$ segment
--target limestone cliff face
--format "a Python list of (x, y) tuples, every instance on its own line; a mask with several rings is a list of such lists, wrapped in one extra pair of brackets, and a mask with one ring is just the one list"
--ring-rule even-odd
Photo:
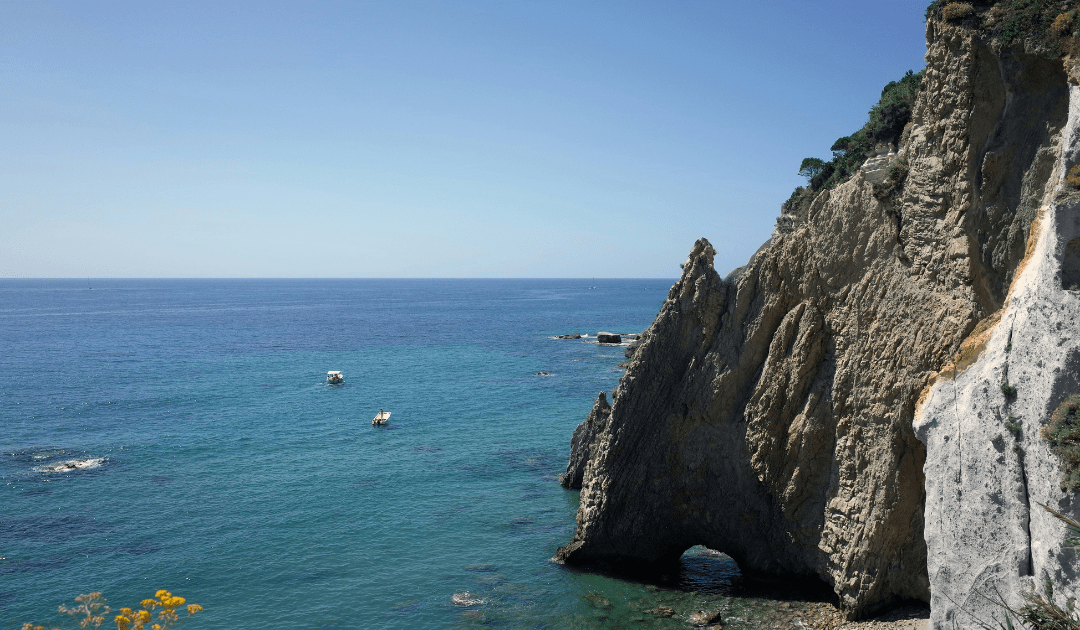
[(920, 395), (979, 322), (1001, 309), (1026, 249), (1033, 220), (1060, 170), (1060, 136), (1068, 115), (1068, 88), (1062, 63), (1019, 53), (994, 53), (970, 31), (934, 22), (928, 24), (927, 74), (899, 155), (910, 166), (906, 181), (885, 191), (859, 176), (816, 198), (805, 217), (783, 216), (773, 237), (742, 269), (723, 280), (713, 268), (713, 247), (699, 239), (619, 385), (606, 424), (591, 438), (574, 538), (556, 557), (566, 563), (634, 568), (670, 563), (691, 545), (702, 544), (729, 553), (747, 573), (817, 578), (832, 586), (849, 617), (860, 617), (902, 599), (930, 600), (924, 520), (926, 446), (917, 439), (912, 425)]
[(560, 484), (569, 489), (580, 489), (582, 485), (585, 467), (591, 455), (591, 449), (597, 437), (605, 427), (610, 416), (611, 407), (607, 400), (605, 392), (601, 391), (598, 396), (593, 408), (587, 418), (575, 430), (571, 439), (571, 448), (569, 461), (565, 472), (560, 479)]
[[(1056, 145), (1047, 146), (1047, 154), (1057, 156), (1047, 185), (1032, 189), (1040, 213), (1028, 241), (1027, 253), (1003, 309), (983, 322), (926, 392), (916, 414), (916, 432), (926, 445), (926, 529), (932, 597), (931, 627), (997, 627), (1004, 619), (999, 597), (1015, 608), (1022, 606), (1021, 591), (1042, 588), (1045, 579), (1053, 580), (1059, 605), (1078, 595), (1077, 554), (1063, 550), (1064, 525), (1038, 504), (1075, 516), (1080, 512), (1075, 493), (1062, 491), (1057, 460), (1040, 434), (1054, 409), (1069, 395), (1080, 392), (1080, 294), (1072, 274), (1080, 240), (1080, 195), (1065, 188), (1061, 181), (1066, 170), (1080, 158), (1080, 88), (1070, 88), (1068, 122)], [(1001, 388), (1005, 384), (1015, 388), (1015, 396)]]

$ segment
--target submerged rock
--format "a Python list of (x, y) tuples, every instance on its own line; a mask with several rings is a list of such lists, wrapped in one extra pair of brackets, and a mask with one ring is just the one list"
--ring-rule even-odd
[(583, 595), (584, 599), (590, 603), (594, 608), (603, 609), (608, 609), (612, 607), (612, 605), (609, 599), (601, 593), (594, 592), (590, 592)]
[(708, 612), (700, 610), (689, 615), (687, 621), (692, 624), (697, 626), (718, 625), (722, 623), (721, 613), (717, 611)]
[(484, 600), (474, 597), (469, 591), (462, 592), (453, 594), (451, 598), (451, 603), (458, 606), (470, 607), (480, 605), (484, 603)]

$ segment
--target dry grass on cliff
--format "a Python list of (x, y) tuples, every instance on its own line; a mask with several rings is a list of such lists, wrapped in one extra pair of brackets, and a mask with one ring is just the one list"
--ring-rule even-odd
[[(1017, 612), (1005, 605), (1009, 612), (1022, 621), (1024, 625), (1033, 630), (1080, 630), (1080, 616), (1076, 611), (1076, 601), (1071, 599), (1065, 602), (1065, 607), (1058, 606), (1054, 599), (1054, 583), (1048, 579), (1043, 582), (1042, 593), (1032, 590), (1020, 593), (1026, 603)], [(1045, 510), (1053, 514), (1056, 519), (1065, 523), (1070, 535), (1065, 541), (1067, 545), (1075, 549), (1080, 545), (1080, 523), (1047, 505), (1039, 504)], [(1080, 394), (1069, 398), (1057, 408), (1059, 412), (1064, 407), (1072, 407), (1068, 400), (1076, 399), (1076, 404), (1080, 407)], [(1076, 408), (1072, 408), (1072, 414), (1076, 415)]]
[[(1063, 3), (1056, 0), (1010, 0), (963, 2), (952, 2), (945, 0), (934, 0), (928, 7), (926, 13), (927, 20), (935, 18), (976, 28), (997, 48), (1023, 47), (1028, 52), (1059, 58), (1067, 54), (1070, 44), (1070, 34), (1080, 31), (1080, 12), (1072, 1)], [(980, 16), (978, 20), (969, 19), (972, 15)]]
[[(1080, 619), (1075, 611), (1075, 603), (1071, 598), (1064, 609), (1054, 601), (1054, 589), (1051, 581), (1047, 579), (1044, 583), (1044, 589), (1043, 593), (1033, 590), (1022, 592), (1021, 596), (1026, 603), (1018, 610), (1014, 609), (1003, 603), (999, 604), (1012, 616), (1016, 618), (1023, 626), (1032, 630), (1080, 630)], [(1010, 617), (1006, 617), (1006, 625), (1001, 630), (1011, 630), (1015, 627), (1012, 622)]]
[(1068, 185), (1074, 188), (1080, 188), (1080, 165), (1077, 165), (1070, 168), (1067, 173), (1065, 180)]
[(946, 20), (954, 20), (963, 18), (971, 15), (974, 11), (972, 4), (965, 2), (953, 2), (944, 6), (942, 10), (942, 17)]
[(1072, 30), (1075, 17), (1071, 11), (1067, 13), (1063, 13), (1058, 15), (1051, 24), (1050, 29), (1051, 32), (1060, 37), (1068, 35)]
[(1062, 476), (1061, 487), (1063, 491), (1080, 491), (1080, 394), (1073, 394), (1064, 400), (1051, 415), (1050, 422), (1040, 430), (1040, 435), (1050, 444), (1051, 452), (1059, 458)]

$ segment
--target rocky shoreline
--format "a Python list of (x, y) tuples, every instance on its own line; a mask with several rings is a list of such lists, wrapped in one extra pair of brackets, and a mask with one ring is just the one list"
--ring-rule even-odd
[[(1071, 184), (1065, 174), (1080, 170), (1080, 59), (1054, 57), (1023, 42), (1005, 50), (983, 27), (997, 19), (994, 8), (966, 6), (962, 21), (933, 17), (927, 23), (926, 74), (895, 149), (833, 188), (820, 190), (806, 208), (786, 207), (774, 233), (745, 266), (722, 278), (713, 265), (715, 250), (704, 238), (695, 243), (657, 318), (628, 354), (628, 368), (609, 401), (603, 393), (573, 437), (564, 486), (581, 490), (575, 536), (556, 552), (556, 561), (575, 566), (621, 570), (669, 566), (695, 544), (728, 553), (745, 573), (816, 583), (832, 591), (836, 608), (796, 608), (804, 618), (777, 616), (777, 623), (829, 628), (860, 624), (926, 624), (926, 617), (892, 618), (907, 601), (930, 605), (930, 628), (977, 628), (1002, 623), (1003, 615), (988, 593), (1019, 609), (1024, 590), (1050, 579), (1062, 601), (1078, 595), (1080, 561), (1064, 548), (1065, 527), (1036, 506), (1038, 502), (1077, 518), (1080, 504), (1059, 482), (1059, 455), (1042, 436), (1052, 411), (1080, 389), (1080, 290), (1080, 172)], [(882, 169), (892, 172), (888, 188), (879, 181)]]

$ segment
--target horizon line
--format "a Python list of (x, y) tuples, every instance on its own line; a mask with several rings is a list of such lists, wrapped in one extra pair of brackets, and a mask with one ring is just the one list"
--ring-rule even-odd
[(150, 277), (111, 276), (97, 277), (91, 276), (69, 277), (7, 276), (0, 277), (0, 281), (33, 280), (64, 280), (75, 281), (98, 280), (581, 280), (585, 281), (606, 280), (673, 280), (677, 281), (680, 277), (601, 277), (597, 276), (569, 277), (391, 277), (287, 277), (265, 276), (223, 277), (195, 277), (173, 276)]

